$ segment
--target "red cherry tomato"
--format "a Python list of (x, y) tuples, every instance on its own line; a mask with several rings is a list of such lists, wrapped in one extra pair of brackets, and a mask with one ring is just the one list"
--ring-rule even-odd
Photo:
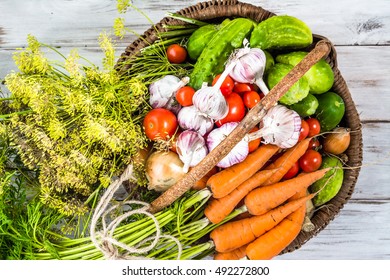
[(248, 91), (243, 94), (243, 101), (245, 106), (249, 109), (253, 108), (261, 99), (259, 94), (255, 91)]
[(231, 122), (237, 122), (241, 121), (244, 117), (246, 112), (246, 109), (242, 99), (241, 98), (237, 93), (230, 93), (226, 98), (227, 104), (228, 102), (229, 109), (228, 113), (226, 117), (222, 119), (217, 121), (216, 124), (219, 127), (226, 123)]
[[(234, 83), (233, 79), (229, 76), (227, 76), (223, 82), (220, 88), (220, 89), (222, 93), (225, 97), (232, 93), (234, 87)], [(212, 85), (215, 85), (221, 75), (222, 74), (218, 74), (213, 80)]]
[(320, 153), (317, 151), (310, 149), (306, 151), (299, 160), (299, 165), (301, 169), (305, 172), (312, 172), (318, 170), (321, 165), (322, 161), (322, 157)]
[(143, 123), (144, 130), (147, 137), (151, 140), (156, 140), (161, 139), (166, 140), (172, 137), (175, 133), (178, 127), (178, 122), (175, 114), (168, 110), (163, 108), (155, 108), (148, 112), (145, 117)]
[(186, 60), (187, 56), (187, 50), (183, 47), (178, 44), (173, 44), (168, 47), (166, 52), (168, 61), (172, 63), (178, 64), (182, 63)]
[(306, 119), (306, 121), (309, 127), (309, 130), (308, 137), (312, 137), (319, 134), (321, 129), (320, 124), (318, 120), (314, 118), (308, 118), (310, 119)]
[(177, 153), (177, 144), (176, 146), (177, 140), (182, 131), (179, 129), (171, 138), (169, 141), (170, 142), (169, 144), (170, 150), (176, 153)]
[[(249, 154), (250, 153), (254, 151), (259, 147), (261, 142), (261, 138), (260, 138), (253, 140), (248, 143), (249, 150)], [(256, 126), (249, 132), (254, 132), (260, 129)]]
[(294, 177), (298, 174), (300, 168), (299, 166), (299, 162), (297, 161), (287, 172), (283, 177), (283, 178), (281, 179), (286, 180), (290, 179)]
[(309, 132), (309, 127), (308, 123), (304, 120), (302, 118), (301, 123), (301, 128), (299, 137), (298, 141), (301, 141), (307, 137)]
[(185, 86), (181, 88), (176, 92), (176, 98), (177, 102), (183, 106), (189, 106), (193, 104), (192, 99), (193, 95), (195, 94), (195, 90), (191, 87), (189, 86)]
[(239, 94), (244, 93), (249, 91), (253, 91), (254, 89), (253, 85), (252, 85), (248, 83), (235, 83), (233, 90), (233, 92), (235, 92)]
[(308, 149), (312, 149), (317, 150), (320, 146), (321, 145), (319, 140), (315, 137), (310, 140)]

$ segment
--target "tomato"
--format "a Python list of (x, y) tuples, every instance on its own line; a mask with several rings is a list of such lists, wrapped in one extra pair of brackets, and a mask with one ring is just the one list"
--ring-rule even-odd
[(217, 121), (216, 124), (219, 127), (228, 122), (237, 122), (241, 121), (244, 117), (246, 112), (246, 109), (242, 99), (241, 98), (237, 93), (232, 93), (226, 97), (226, 100), (228, 104), (229, 108), (229, 109), (228, 113), (226, 117), (222, 119)]
[(321, 129), (320, 124), (320, 123), (317, 119), (313, 118), (308, 118), (310, 119), (306, 119), (306, 121), (309, 127), (309, 130), (308, 137), (312, 137), (319, 134)]
[(249, 109), (253, 108), (260, 100), (261, 99), (259, 94), (255, 91), (248, 91), (243, 94), (243, 101), (245, 106)]
[(301, 128), (299, 137), (298, 141), (301, 141), (307, 137), (309, 132), (309, 128), (308, 123), (304, 120), (302, 118), (301, 123)]
[(188, 86), (185, 86), (181, 88), (176, 92), (176, 98), (177, 102), (183, 106), (189, 106), (193, 104), (192, 98), (195, 93), (195, 91), (192, 87)]
[[(248, 143), (249, 147), (249, 153), (250, 153), (256, 150), (259, 146), (261, 142), (261, 138), (260, 138), (253, 140)], [(259, 130), (260, 129), (256, 126), (249, 132), (254, 132)]]
[(287, 172), (283, 177), (282, 179), (285, 180), (291, 179), (291, 178), (295, 177), (298, 173), (300, 169), (299, 162), (297, 161)]
[[(223, 82), (220, 88), (220, 89), (222, 93), (225, 97), (232, 93), (234, 87), (234, 83), (233, 79), (229, 76), (227, 76)], [(221, 75), (222, 74), (218, 74), (213, 80), (212, 85), (215, 85)]]
[(305, 172), (311, 172), (316, 171), (320, 167), (322, 162), (322, 158), (321, 154), (318, 151), (310, 149), (306, 151), (299, 160), (299, 165), (301, 169)]
[(144, 130), (147, 137), (151, 140), (156, 140), (161, 139), (166, 140), (172, 137), (175, 133), (178, 127), (178, 122), (175, 114), (168, 110), (163, 108), (155, 108), (148, 112), (145, 117), (143, 123)]
[(253, 85), (252, 85), (248, 83), (235, 83), (233, 90), (233, 92), (240, 93), (238, 94), (244, 93), (249, 91), (253, 91), (254, 89)]
[(320, 146), (321, 145), (319, 140), (315, 137), (310, 140), (308, 149), (312, 149), (317, 150)]
[(168, 61), (172, 63), (178, 64), (182, 63), (186, 60), (187, 56), (187, 50), (183, 47), (178, 44), (173, 44), (168, 47), (166, 52)]

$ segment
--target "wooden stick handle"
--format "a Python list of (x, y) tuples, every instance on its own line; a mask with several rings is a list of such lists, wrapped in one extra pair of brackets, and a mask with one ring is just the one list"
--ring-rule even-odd
[(150, 212), (154, 213), (159, 211), (172, 203), (186, 192), (199, 180), (204, 176), (231, 151), (234, 146), (243, 139), (243, 138), (253, 127), (259, 123), (269, 109), (274, 106), (277, 101), (316, 63), (322, 58), (330, 52), (331, 46), (329, 41), (321, 40), (316, 45), (314, 49), (305, 56), (303, 60), (299, 63), (274, 87), (270, 91), (258, 104), (249, 111), (245, 117), (233, 131), (213, 150), (196, 166), (193, 168), (174, 185), (167, 190), (151, 203)]

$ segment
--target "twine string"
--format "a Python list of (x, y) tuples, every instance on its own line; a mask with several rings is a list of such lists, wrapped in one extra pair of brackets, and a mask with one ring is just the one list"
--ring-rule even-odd
[[(162, 235), (159, 223), (156, 217), (148, 211), (150, 205), (142, 201), (134, 200), (127, 201), (123, 203), (108, 207), (115, 193), (122, 184), (123, 182), (134, 178), (133, 173), (133, 165), (129, 164), (125, 170), (119, 178), (113, 181), (104, 193), (98, 203), (93, 214), (90, 227), (91, 231), (90, 237), (93, 243), (103, 254), (105, 259), (113, 260), (134, 259), (150, 259), (146, 257), (141, 257), (133, 256), (144, 254), (155, 248), (161, 238), (174, 240), (178, 248), (178, 259), (180, 259), (182, 252), (182, 246), (177, 238), (169, 235)], [(153, 220), (156, 231), (155, 235), (146, 238), (134, 246), (129, 246), (126, 244), (115, 239), (113, 235), (117, 226), (127, 218), (137, 214), (141, 214), (146, 216)], [(106, 223), (107, 217), (110, 213), (123, 205), (140, 205), (143, 207), (128, 211), (117, 217), (108, 224)], [(98, 223), (101, 219), (101, 229), (98, 231)], [(123, 253), (119, 253), (119, 248), (124, 249)], [(146, 243), (152, 241), (148, 246), (142, 246)]]

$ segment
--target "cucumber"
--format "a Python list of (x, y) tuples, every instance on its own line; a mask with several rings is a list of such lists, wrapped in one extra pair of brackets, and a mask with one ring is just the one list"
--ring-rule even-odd
[(273, 49), (297, 49), (306, 47), (313, 43), (313, 37), (310, 28), (302, 21), (294, 17), (285, 15), (271, 17), (259, 23), (253, 31), (251, 35), (250, 42), (251, 47), (257, 47), (264, 50)]
[(218, 25), (210, 24), (199, 27), (196, 31), (194, 31), (188, 40), (187, 47), (187, 51), (190, 58), (190, 59), (195, 60), (198, 58), (207, 44), (219, 29)]
[(231, 20), (221, 27), (219, 31), (217, 31), (207, 45), (203, 50), (195, 64), (193, 69), (189, 76), (190, 80), (189, 85), (197, 90), (201, 88), (203, 82), (211, 83), (215, 76), (223, 72), (226, 61), (234, 50), (243, 46), (243, 40), (249, 36), (256, 24), (254, 21), (246, 18), (236, 18)]
[(319, 104), (317, 98), (313, 95), (309, 93), (304, 99), (294, 104), (290, 105), (290, 109), (294, 110), (296, 112), (303, 118), (313, 115), (316, 111), (318, 107)]
[(321, 132), (329, 131), (336, 127), (339, 124), (343, 117), (345, 112), (345, 105), (343, 100), (337, 93), (333, 92), (327, 92), (316, 96), (319, 104), (315, 114), (320, 123), (321, 127)]
[(196, 31), (195, 30), (189, 38), (187, 44), (187, 51), (190, 58), (191, 59), (195, 61), (200, 55), (208, 43), (221, 27), (228, 24), (231, 20), (227, 18), (220, 24), (210, 24), (199, 27)]
[(336, 167), (328, 171), (325, 176), (310, 186), (310, 193), (320, 192), (312, 199), (313, 204), (317, 207), (322, 205), (326, 203), (336, 196), (341, 188), (343, 181), (344, 175), (344, 171), (342, 168), (342, 162), (338, 158), (331, 156), (323, 156), (322, 163), (320, 169), (331, 167)]

